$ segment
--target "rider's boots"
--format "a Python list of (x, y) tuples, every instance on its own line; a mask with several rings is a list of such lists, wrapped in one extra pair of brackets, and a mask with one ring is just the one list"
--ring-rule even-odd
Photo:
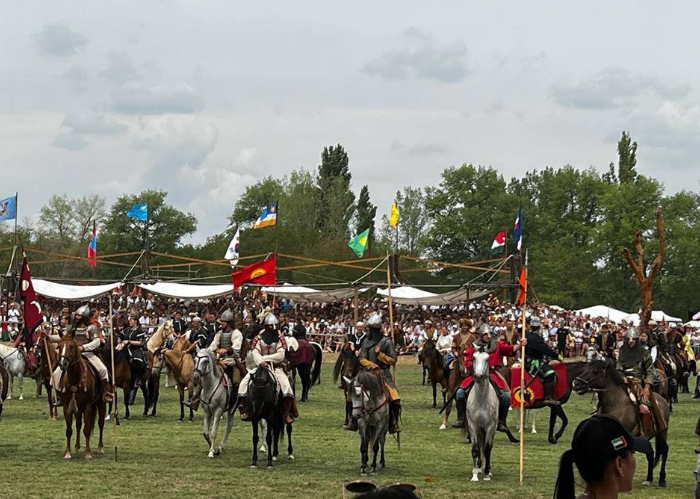
[(113, 398), (113, 395), (111, 390), (111, 386), (108, 380), (106, 379), (102, 379), (101, 377), (101, 386), (103, 393), (103, 400), (107, 403), (112, 402)]
[(550, 376), (551, 379), (546, 379), (543, 381), (544, 391), (545, 398), (544, 399), (543, 404), (552, 406), (556, 405), (560, 405), (560, 402), (554, 398), (553, 393), (555, 385), (555, 381), (554, 376)]
[(452, 428), (464, 428), (466, 419), (466, 400), (456, 400), (457, 420), (453, 423)]
[(389, 433), (393, 434), (399, 432), (400, 432), (399, 420), (400, 418), (401, 408), (400, 401), (396, 400), (389, 403)]
[(247, 398), (248, 397), (239, 395), (238, 398), (237, 404), (240, 409), (241, 415), (241, 421), (251, 421), (251, 417), (248, 411)]
[(292, 404), (293, 400), (292, 397), (284, 397), (283, 400), (284, 409), (284, 413), (283, 420), (285, 424), (289, 424), (293, 423), (294, 419), (292, 415)]

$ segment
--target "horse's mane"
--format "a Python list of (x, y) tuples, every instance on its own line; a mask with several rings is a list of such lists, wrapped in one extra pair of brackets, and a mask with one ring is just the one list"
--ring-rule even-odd
[(597, 360), (590, 363), (591, 368), (596, 368), (600, 366), (602, 369), (606, 371), (606, 376), (610, 375), (608, 379), (609, 379), (616, 385), (620, 385), (625, 384), (621, 374), (617, 370), (614, 365), (609, 362), (605, 360)]
[(384, 396), (384, 388), (378, 377), (366, 371), (361, 371), (356, 378), (355, 381), (366, 390), (370, 398), (374, 400), (377, 400)]
[(182, 334), (174, 344), (172, 348), (172, 350), (180, 351), (184, 351), (188, 342), (184, 334)]
[(351, 360), (353, 364), (353, 370), (355, 370), (356, 366), (359, 366), (359, 361), (354, 351), (349, 347), (350, 343), (346, 343), (339, 354), (335, 363), (333, 371), (333, 378), (334, 382), (337, 382), (341, 372), (344, 361), (347, 358)]
[(146, 346), (149, 351), (153, 352), (161, 346), (164, 342), (167, 336), (166, 337), (165, 331), (172, 331), (172, 326), (170, 321), (166, 321), (159, 326), (154, 334), (149, 339)]

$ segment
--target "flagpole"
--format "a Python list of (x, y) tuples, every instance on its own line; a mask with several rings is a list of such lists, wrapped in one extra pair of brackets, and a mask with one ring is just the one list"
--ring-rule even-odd
[[(116, 393), (115, 380), (114, 344), (114, 332), (113, 321), (114, 323), (113, 311), (112, 294), (110, 291), (109, 296), (109, 308), (110, 338), (111, 358), (112, 380), (112, 392), (114, 397)], [(115, 398), (112, 405), (112, 408), (113, 434), (114, 444), (114, 455), (115, 463), (118, 459), (117, 423), (117, 403)]]
[(524, 270), (525, 286), (523, 290), (522, 318), (521, 348), (520, 397), (520, 431), (519, 466), (519, 481), (521, 486), (523, 485), (524, 475), (524, 420), (525, 382), (525, 370), (526, 356), (525, 352), (526, 348), (522, 341), (526, 336), (526, 318), (527, 296), (527, 251), (526, 253)]
[[(508, 232), (506, 227), (504, 230), (505, 237), (504, 238), (504, 251), (503, 255), (504, 259), (504, 263), (507, 259), (508, 255), (507, 236)], [(507, 302), (506, 301), (507, 290), (505, 287), (503, 290), (503, 303)]]
[[(391, 340), (395, 347), (393, 324), (394, 324), (393, 317), (393, 302), (391, 292), (391, 264), (389, 252), (387, 252), (387, 283), (389, 314), (390, 322), (390, 326), (389, 331)], [(397, 383), (396, 362), (393, 367), (393, 373), (394, 383)]]

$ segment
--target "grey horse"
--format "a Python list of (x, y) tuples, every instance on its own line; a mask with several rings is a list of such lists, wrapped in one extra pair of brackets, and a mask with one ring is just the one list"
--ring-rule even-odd
[(376, 473), (377, 455), (381, 449), (380, 467), (385, 468), (385, 457), (384, 453), (386, 437), (388, 430), (388, 422), (389, 414), (388, 399), (381, 380), (376, 376), (366, 371), (362, 371), (353, 379), (343, 377), (348, 386), (348, 390), (352, 403), (352, 416), (357, 420), (361, 443), (360, 447), (362, 463), (361, 468), (361, 476), (366, 476), (366, 471), (368, 460), (368, 449), (371, 444), (373, 451), (373, 459), (371, 467), (371, 473)]
[[(222, 452), (227, 442), (233, 423), (233, 414), (227, 410), (229, 403), (229, 391), (224, 382), (224, 372), (216, 363), (212, 352), (207, 349), (202, 349), (197, 352), (195, 359), (195, 367), (192, 378), (195, 386), (202, 384), (201, 403), (204, 410), (204, 424), (203, 435), (210, 447), (208, 457), (212, 458)], [(224, 411), (228, 417), (224, 435), (219, 445), (215, 445), (219, 423)]]
[(472, 455), (474, 462), (471, 482), (479, 482), (479, 474), (483, 473), (485, 482), (491, 480), (491, 452), (498, 421), (499, 400), (495, 389), (490, 382), (489, 354), (481, 349), (474, 353), (473, 368), (473, 375), (474, 383), (467, 399), (467, 419), (469, 432), (472, 442)]

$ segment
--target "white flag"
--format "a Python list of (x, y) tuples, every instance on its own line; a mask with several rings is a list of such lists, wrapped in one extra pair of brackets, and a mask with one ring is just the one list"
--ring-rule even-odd
[(240, 229), (237, 230), (228, 247), (224, 258), (230, 261), (232, 267), (234, 267), (238, 262), (240, 254), (239, 253), (239, 247)]

